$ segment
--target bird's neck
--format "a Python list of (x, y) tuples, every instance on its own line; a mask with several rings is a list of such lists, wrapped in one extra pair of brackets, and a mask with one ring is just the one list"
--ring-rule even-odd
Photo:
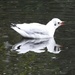
[(45, 25), (49, 26), (52, 26), (53, 25), (53, 21), (52, 20), (50, 21)]
[(48, 22), (46, 26), (50, 36), (53, 37), (56, 29), (55, 30), (53, 22), (49, 21), (51, 22)]

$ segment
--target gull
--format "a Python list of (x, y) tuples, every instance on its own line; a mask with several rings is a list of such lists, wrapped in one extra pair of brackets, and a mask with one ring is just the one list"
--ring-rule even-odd
[(22, 36), (26, 38), (47, 38), (54, 37), (55, 30), (59, 27), (59, 26), (64, 25), (64, 21), (61, 21), (61, 20), (57, 18), (53, 18), (53, 19), (46, 24), (46, 25), (38, 23), (29, 23), (17, 24), (13, 24), (12, 22), (11, 28), (13, 29)]

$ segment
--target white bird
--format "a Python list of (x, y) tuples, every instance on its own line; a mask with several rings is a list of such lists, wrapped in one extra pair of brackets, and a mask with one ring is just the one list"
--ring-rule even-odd
[(53, 19), (46, 24), (46, 25), (38, 23), (29, 23), (17, 24), (13, 24), (12, 22), (11, 28), (13, 29), (17, 32), (24, 37), (29, 38), (49, 38), (54, 36), (55, 31), (59, 26), (64, 25), (64, 21), (61, 21), (61, 20), (57, 18), (53, 18)]

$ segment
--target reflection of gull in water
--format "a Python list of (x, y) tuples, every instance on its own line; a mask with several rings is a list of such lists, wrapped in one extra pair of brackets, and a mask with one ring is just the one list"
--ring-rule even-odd
[(60, 53), (61, 50), (60, 49), (61, 46), (57, 44), (56, 43), (54, 39), (55, 38), (51, 38), (48, 43), (47, 46), (47, 48), (48, 52), (56, 54)]
[(13, 44), (12, 50), (15, 50), (19, 52), (20, 53), (25, 53), (29, 51), (33, 51), (38, 53), (46, 51), (44, 50), (39, 50), (43, 48), (44, 48), (46, 44), (48, 41), (48, 39), (27, 39), (29, 40), (25, 39), (24, 40), (19, 43), (18, 43), (14, 45)]
[(57, 54), (61, 51), (60, 49), (60, 45), (56, 44), (54, 38), (49, 38), (51, 39), (27, 39), (29, 40), (25, 39), (19, 43), (18, 43), (14, 45), (13, 45), (11, 50), (15, 50), (19, 52), (21, 55), (21, 53), (25, 53), (29, 51), (33, 51), (37, 53), (45, 52), (45, 49), (44, 48), (46, 47), (48, 52), (54, 53)]

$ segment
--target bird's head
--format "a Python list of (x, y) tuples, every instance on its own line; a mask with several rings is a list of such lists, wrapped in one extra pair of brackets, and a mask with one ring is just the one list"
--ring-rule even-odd
[(64, 25), (64, 21), (61, 21), (61, 20), (57, 18), (54, 18), (50, 21), (52, 21), (55, 29), (59, 27), (60, 26)]

